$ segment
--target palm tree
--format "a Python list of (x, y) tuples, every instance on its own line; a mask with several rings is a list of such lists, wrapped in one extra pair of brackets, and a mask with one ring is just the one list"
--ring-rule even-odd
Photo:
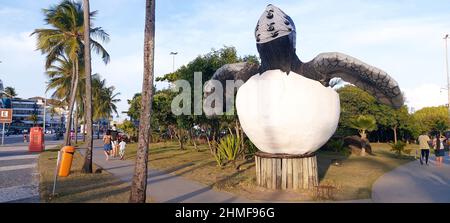
[(92, 129), (93, 125), (92, 106), (92, 99), (91, 76), (91, 63), (90, 40), (90, 29), (85, 28), (90, 26), (90, 11), (89, 0), (83, 0), (84, 22), (84, 39), (85, 47), (84, 51), (85, 71), (86, 77), (85, 96), (85, 124), (85, 131), (87, 132), (86, 136), (83, 131), (83, 133), (87, 142), (87, 149), (83, 166), (82, 172), (87, 173), (92, 173), (92, 160), (93, 138), (93, 133)]
[(12, 99), (13, 98), (17, 96), (17, 94), (15, 90), (15, 88), (11, 87), (6, 87), (4, 90), (4, 92), (8, 98)]
[[(72, 73), (73, 63), (69, 60), (63, 55), (58, 58), (55, 61), (47, 70), (46, 72), (50, 79), (47, 84), (47, 91), (53, 89), (54, 91), (51, 97), (61, 100), (65, 102), (65, 104), (69, 104), (70, 96), (72, 85)], [(83, 69), (79, 74), (79, 80), (80, 84), (77, 85), (75, 100), (77, 106), (74, 105), (74, 129), (78, 129), (78, 118), (83, 115), (83, 110), (84, 101), (83, 103), (84, 93), (84, 81), (85, 77)], [(75, 143), (77, 143), (77, 131), (75, 131)], [(81, 63), (81, 68), (83, 68), (83, 63)]]
[[(37, 35), (37, 48), (44, 54), (46, 54), (46, 58), (45, 69), (49, 68), (58, 58), (64, 55), (68, 58), (73, 65), (72, 70), (69, 101), (68, 105), (69, 107), (66, 132), (65, 141), (65, 145), (70, 145), (70, 140), (69, 136), (71, 125), (72, 114), (74, 107), (76, 91), (78, 84), (80, 62), (82, 62), (82, 58), (83, 49), (85, 45), (83, 40), (84, 34), (84, 13), (81, 3), (70, 0), (63, 0), (60, 4), (52, 6), (48, 9), (43, 10), (45, 17), (45, 22), (53, 28), (45, 29), (36, 29), (31, 35)], [(109, 55), (100, 43), (90, 38), (90, 45), (96, 52), (101, 55), (105, 63), (109, 63)], [(109, 40), (109, 35), (100, 28), (90, 28), (90, 36), (99, 38), (104, 42)], [(91, 12), (89, 17), (95, 17), (97, 12)]]
[(154, 60), (155, 20), (155, 0), (146, 0), (145, 32), (144, 43), (144, 69), (142, 91), (142, 110), (140, 116), (139, 128), (138, 145), (135, 169), (132, 182), (129, 202), (138, 203), (138, 202), (143, 203), (146, 201), (147, 175), (148, 154), (150, 134), (151, 102), (153, 92)]
[(100, 125), (100, 120), (104, 118), (109, 119), (112, 113), (118, 114), (116, 104), (121, 101), (116, 97), (120, 95), (120, 93), (115, 93), (115, 87), (112, 86), (108, 87), (106, 85), (106, 80), (101, 78), (97, 73), (92, 76), (92, 92), (94, 109), (93, 110), (93, 117)]
[(28, 118), (28, 120), (33, 122), (33, 126), (36, 126), (39, 118), (38, 118), (37, 114), (31, 114)]
[(369, 132), (375, 130), (376, 130), (377, 127), (375, 118), (373, 116), (367, 115), (361, 115), (356, 118), (357, 119), (352, 120), (351, 126), (350, 127), (358, 130), (362, 140), (367, 140), (367, 133), (365, 132)]

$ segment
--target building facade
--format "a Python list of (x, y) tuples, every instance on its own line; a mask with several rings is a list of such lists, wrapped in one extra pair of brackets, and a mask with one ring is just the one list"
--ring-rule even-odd
[[(22, 99), (18, 98), (11, 99), (11, 107), (13, 110), (13, 119), (12, 123), (8, 127), (9, 132), (21, 132), (24, 130), (28, 130), (34, 126), (43, 126), (44, 122), (44, 107), (45, 103), (42, 102), (43, 100), (39, 98)], [(53, 131), (64, 129), (66, 117), (65, 118), (66, 113), (64, 109), (53, 109), (46, 105), (45, 120), (46, 130)]]

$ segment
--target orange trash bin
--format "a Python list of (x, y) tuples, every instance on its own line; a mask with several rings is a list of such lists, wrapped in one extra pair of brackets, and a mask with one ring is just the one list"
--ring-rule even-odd
[(30, 129), (29, 138), (29, 152), (42, 152), (44, 149), (44, 137), (43, 128), (39, 127), (33, 127)]
[(66, 146), (61, 149), (61, 159), (59, 171), (58, 176), (63, 177), (65, 177), (69, 175), (72, 163), (73, 157), (75, 151), (75, 147), (71, 146)]

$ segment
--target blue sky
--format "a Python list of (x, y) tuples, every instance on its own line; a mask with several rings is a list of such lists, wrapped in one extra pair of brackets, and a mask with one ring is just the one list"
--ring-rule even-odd
[[(168, 54), (172, 51), (179, 52), (175, 60), (176, 67), (187, 63), (198, 55), (207, 53), (213, 48), (219, 48), (225, 45), (236, 47), (240, 55), (257, 54), (253, 33), (257, 20), (268, 3), (275, 4), (293, 18), (297, 28), (297, 52), (302, 61), (309, 61), (321, 52), (331, 52), (335, 51), (345, 53), (384, 70), (396, 79), (407, 98), (407, 104), (416, 109), (426, 106), (446, 104), (446, 90), (441, 90), (446, 84), (443, 35), (450, 32), (450, 1), (379, 0), (375, 1), (351, 0), (346, 1), (322, 0), (308, 1), (304, 0), (280, 1), (251, 0), (247, 1), (165, 0), (157, 2), (156, 29), (155, 74), (159, 76), (172, 71), (172, 57)], [(122, 102), (118, 104), (119, 112), (127, 110), (128, 106), (126, 100), (141, 90), (142, 78), (142, 54), (145, 0), (91, 0), (91, 10), (99, 10), (99, 15), (93, 24), (103, 27), (111, 36), (111, 41), (104, 45), (111, 55), (111, 63), (106, 66), (96, 57), (93, 62), (93, 72), (101, 74), (110, 85), (114, 85), (121, 94)], [(0, 77), (6, 86), (14, 86), (21, 97), (44, 95), (46, 78), (44, 74), (43, 57), (35, 48), (35, 38), (28, 35), (36, 28), (44, 27), (41, 9), (60, 2), (56, 0), (0, 0), (0, 61)], [(158, 87), (166, 86), (159, 82)]]

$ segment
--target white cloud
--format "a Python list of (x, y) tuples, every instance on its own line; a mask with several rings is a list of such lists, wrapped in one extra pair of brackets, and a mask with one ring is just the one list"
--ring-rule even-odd
[(404, 89), (404, 93), (406, 97), (406, 104), (410, 107), (417, 111), (418, 110), (424, 107), (437, 106), (443, 105), (447, 104), (448, 100), (447, 95), (447, 90), (443, 89), (445, 85), (441, 86), (434, 84), (424, 84), (417, 87), (409, 89)]

